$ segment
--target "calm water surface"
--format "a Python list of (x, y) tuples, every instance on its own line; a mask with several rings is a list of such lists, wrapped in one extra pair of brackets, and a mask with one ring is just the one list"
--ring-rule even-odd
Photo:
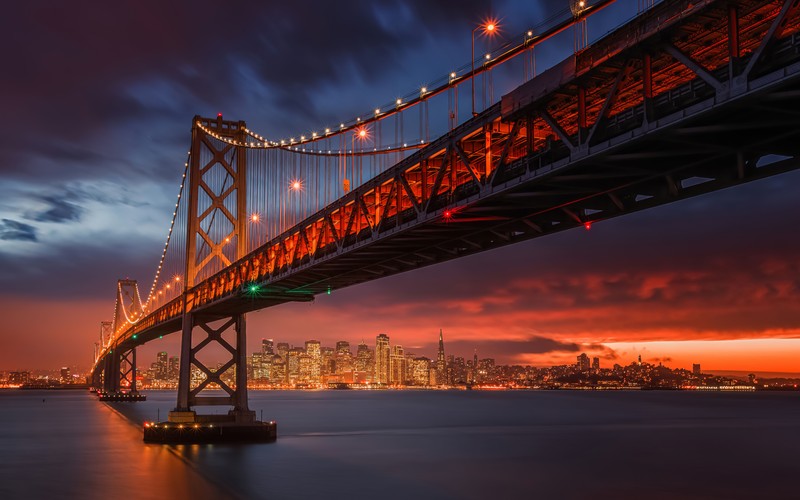
[(144, 445), (141, 441), (141, 421), (164, 418), (176, 400), (173, 392), (148, 392), (148, 402), (101, 404), (87, 393), (0, 391), (0, 498), (223, 498), (441, 499), (560, 498), (773, 498), (800, 499), (800, 393), (567, 392), (351, 391), (298, 392), (251, 391), (251, 407), (266, 418), (278, 421), (279, 440), (274, 444), (181, 446)]

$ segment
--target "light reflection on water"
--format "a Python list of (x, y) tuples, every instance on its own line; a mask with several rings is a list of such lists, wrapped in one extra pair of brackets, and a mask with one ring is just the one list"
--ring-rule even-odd
[[(270, 444), (166, 446), (142, 444), (139, 427), (144, 420), (164, 419), (176, 400), (173, 392), (148, 392), (148, 402), (103, 405), (82, 394), (54, 394), (52, 410), (70, 415), (58, 428), (67, 435), (41, 467), (40, 473), (53, 474), (79, 495), (118, 487), (117, 479), (143, 493), (135, 498), (171, 491), (172, 498), (197, 497), (196, 489), (213, 497), (223, 491), (244, 498), (404, 498), (589, 498), (793, 498), (796, 492), (794, 481), (800, 471), (795, 451), (800, 448), (800, 396), (796, 393), (759, 393), (737, 394), (664, 392), (597, 393), (585, 392), (523, 392), (339, 391), (305, 392), (251, 391), (251, 408), (278, 422), (278, 441)], [(34, 446), (19, 457), (28, 466), (50, 454), (41, 420), (24, 418), (27, 413), (42, 414), (33, 397), (0, 395), (0, 422), (16, 428), (16, 435), (32, 429), (36, 434), (24, 440), (1, 432), (0, 475), (13, 460), (6, 442)], [(92, 438), (93, 432), (74, 430), (73, 425), (89, 425), (105, 434)], [(20, 472), (9, 477), (16, 489), (21, 477), (34, 478), (34, 473)], [(67, 469), (58, 466), (70, 452), (79, 455)], [(58, 486), (39, 485), (40, 492), (57, 496)], [(193, 470), (210, 481), (199, 484)], [(126, 416), (126, 420), (108, 410), (112, 406)], [(100, 474), (102, 462), (112, 474)]]
[(166, 447), (143, 445), (139, 428), (85, 391), (0, 391), (0, 499), (65, 498), (107, 498), (111, 495), (139, 499), (184, 498), (224, 498), (228, 495), (201, 478), (193, 468), (188, 467)]

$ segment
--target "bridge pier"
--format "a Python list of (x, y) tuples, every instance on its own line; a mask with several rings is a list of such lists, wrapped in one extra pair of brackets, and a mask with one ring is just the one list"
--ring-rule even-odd
[[(212, 272), (219, 263), (229, 265), (247, 254), (247, 154), (243, 145), (248, 136), (245, 122), (224, 121), (220, 115), (215, 119), (194, 118), (188, 177), (188, 208), (186, 258), (183, 301), (182, 338), (177, 403), (167, 422), (146, 424), (144, 430), (145, 442), (186, 443), (233, 441), (270, 441), (276, 438), (275, 422), (259, 422), (248, 406), (246, 355), (246, 315), (238, 309), (215, 312), (194, 310), (195, 298), (192, 288), (203, 274)], [(218, 346), (230, 356), (221, 366), (212, 370), (197, 355), (210, 344)], [(225, 169), (227, 182), (222, 185), (208, 184), (203, 181), (205, 174), (216, 169)], [(195, 406), (223, 405), (231, 407), (227, 415), (197, 414)], [(213, 236), (201, 223), (211, 226), (215, 220), (225, 221), (227, 235)], [(202, 373), (203, 379), (192, 388), (192, 368)], [(221, 396), (204, 395), (202, 391), (218, 388), (226, 394)], [(225, 144), (215, 145), (215, 137), (235, 140), (237, 145)], [(205, 336), (194, 344), (195, 332)], [(202, 124), (214, 133), (213, 137), (206, 134)], [(230, 369), (234, 369), (232, 381), (228, 373)], [(202, 253), (206, 246), (209, 254)]]
[[(249, 409), (247, 391), (246, 350), (246, 314), (236, 314), (222, 317), (186, 313), (183, 320), (179, 383), (176, 408), (169, 413), (167, 422), (144, 424), (144, 442), (171, 443), (191, 443), (241, 441), (261, 442), (276, 440), (276, 422), (261, 422), (256, 420), (255, 412)], [(199, 359), (198, 354), (211, 343), (216, 343), (230, 354), (230, 358), (214, 371)], [(232, 407), (226, 415), (198, 414), (195, 407), (225, 405)], [(192, 366), (201, 372), (206, 377), (192, 388)], [(202, 395), (204, 390), (220, 388), (226, 395)], [(235, 340), (232, 345), (222, 335), (233, 330)], [(195, 331), (205, 336), (198, 342), (194, 343)], [(225, 374), (232, 368), (234, 369), (233, 382)]]
[[(132, 348), (125, 350), (117, 348), (116, 352), (112, 350), (105, 358), (103, 373), (103, 390), (98, 393), (98, 400), (107, 402), (118, 401), (133, 402), (146, 400), (146, 396), (138, 392), (136, 377), (136, 349)], [(128, 390), (123, 392), (123, 382)]]

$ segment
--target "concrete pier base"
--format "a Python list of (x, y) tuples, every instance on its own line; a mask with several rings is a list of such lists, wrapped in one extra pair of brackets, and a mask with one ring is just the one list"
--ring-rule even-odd
[(108, 393), (100, 391), (97, 391), (98, 400), (104, 402), (132, 402), (145, 401), (146, 397), (143, 393)]
[(189, 414), (195, 412), (171, 412), (168, 422), (146, 422), (143, 427), (143, 440), (147, 443), (174, 444), (234, 443), (272, 442), (277, 439), (277, 425), (275, 421), (265, 422), (253, 420), (246, 422), (237, 422), (235, 415), (194, 415), (194, 421), (188, 421), (188, 415), (173, 415), (173, 413)]

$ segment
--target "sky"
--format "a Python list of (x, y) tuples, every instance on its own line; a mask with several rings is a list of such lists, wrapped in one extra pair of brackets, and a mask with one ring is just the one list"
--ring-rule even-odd
[[(504, 34), (517, 34), (563, 8), (562, 2), (539, 0), (405, 2), (397, 0), (347, 2), (171, 1), (54, 3), (35, 0), (10, 4), (0, 19), (0, 42), (5, 48), (0, 104), (5, 116), (0, 147), (0, 370), (89, 366), (100, 321), (112, 319), (117, 278), (130, 278), (149, 284), (160, 258), (189, 143), (192, 116), (224, 112), (227, 119), (242, 119), (263, 135), (279, 137), (357, 115), (469, 61), (471, 29), (487, 17), (499, 17)], [(601, 358), (601, 365), (626, 364), (637, 358), (688, 369), (693, 362), (715, 370), (800, 372), (800, 235), (798, 228), (800, 173), (795, 172), (593, 225), (591, 231), (573, 230), (346, 289), (307, 304), (288, 304), (248, 315), (249, 348), (255, 351), (262, 336), (299, 345), (311, 337), (330, 345), (341, 339), (372, 344), (380, 332), (418, 355), (434, 356), (440, 327), (444, 332), (448, 354), (494, 357), (501, 363), (529, 363), (539, 366), (572, 362), (581, 351)], [(601, 35), (635, 14), (637, 2), (620, 0), (588, 22), (590, 38)], [(539, 65), (553, 65), (572, 50), (572, 35), (567, 33), (541, 47)], [(175, 335), (143, 347), (139, 359), (150, 360), (159, 349), (177, 353), (179, 341)]]

